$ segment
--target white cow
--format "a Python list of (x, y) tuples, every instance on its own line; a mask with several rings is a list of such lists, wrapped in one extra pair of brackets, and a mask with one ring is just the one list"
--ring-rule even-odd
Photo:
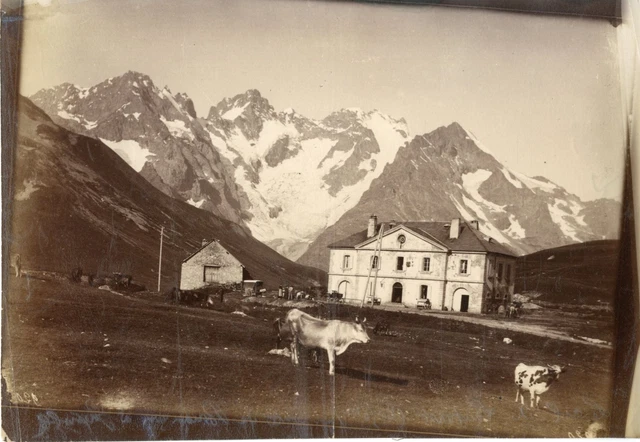
[(335, 374), (335, 356), (344, 353), (352, 343), (368, 343), (370, 339), (363, 324), (366, 320), (361, 323), (355, 323), (338, 320), (324, 320), (316, 318), (297, 309), (292, 309), (286, 314), (285, 323), (289, 326), (293, 339), (291, 346), (291, 357), (293, 365), (298, 365), (298, 344), (313, 348), (321, 348), (327, 350), (330, 367), (329, 372), (330, 376)]
[(515, 383), (517, 388), (516, 401), (517, 403), (519, 398), (521, 402), (524, 406), (524, 392), (529, 390), (530, 396), (530, 405), (533, 409), (535, 402), (535, 407), (539, 407), (540, 395), (546, 392), (554, 381), (557, 380), (560, 374), (566, 371), (565, 368), (557, 365), (549, 365), (545, 367), (541, 366), (529, 366), (520, 362), (515, 370)]

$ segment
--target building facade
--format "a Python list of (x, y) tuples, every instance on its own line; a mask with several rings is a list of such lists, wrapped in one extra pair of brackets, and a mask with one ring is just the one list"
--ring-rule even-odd
[(342, 294), (347, 301), (356, 302), (363, 299), (379, 298), (382, 304), (403, 304), (410, 307), (416, 307), (419, 301), (429, 301), (433, 309), (481, 313), (495, 309), (500, 304), (510, 302), (513, 293), (515, 274), (515, 255), (507, 248), (482, 234), (478, 229), (477, 221), (468, 223), (455, 219), (448, 223), (436, 222), (377, 223), (376, 216), (371, 216), (367, 229), (331, 245), (328, 288)]
[(180, 290), (192, 290), (218, 284), (238, 284), (249, 278), (248, 273), (242, 263), (223, 247), (218, 241), (205, 242), (200, 249), (184, 260), (181, 267)]

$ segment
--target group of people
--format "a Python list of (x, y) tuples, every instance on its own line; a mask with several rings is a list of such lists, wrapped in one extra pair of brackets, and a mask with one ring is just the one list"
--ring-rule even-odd
[(515, 302), (508, 303), (510, 302), (505, 302), (493, 307), (494, 308), (489, 308), (488, 313), (492, 312), (492, 311), (496, 313), (500, 316), (504, 316), (508, 318), (518, 318), (521, 314), (522, 303), (513, 301)]
[(280, 285), (278, 291), (278, 298), (284, 298), (288, 300), (293, 300), (294, 298), (294, 288), (291, 286), (288, 287)]
[(286, 286), (280, 285), (278, 291), (278, 298), (283, 298), (289, 300), (313, 299), (313, 295), (301, 290), (295, 291), (294, 287), (290, 286)]

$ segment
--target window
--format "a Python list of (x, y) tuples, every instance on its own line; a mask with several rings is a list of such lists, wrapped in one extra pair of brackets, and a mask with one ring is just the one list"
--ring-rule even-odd
[(468, 272), (468, 260), (464, 259), (463, 258), (460, 262), (460, 274), (467, 274)]
[(404, 257), (400, 256), (398, 257), (397, 258), (397, 263), (396, 270), (403, 270), (404, 262)]
[(379, 269), (379, 257), (377, 256), (372, 256), (371, 261), (371, 268), (374, 269)]
[(424, 257), (422, 263), (422, 271), (426, 272), (430, 271), (430, 258), (428, 257)]
[(507, 285), (509, 285), (511, 281), (511, 265), (508, 264), (506, 267), (506, 274), (505, 276)]
[(343, 269), (347, 269), (351, 268), (350, 255), (344, 255), (343, 260)]
[(428, 295), (428, 286), (424, 285), (421, 285), (421, 288), (420, 299), (427, 299)]
[(502, 281), (503, 273), (503, 263), (499, 263), (498, 266), (498, 270), (497, 275), (498, 281)]
[(220, 270), (220, 266), (219, 265), (215, 265), (213, 266), (204, 266), (203, 281), (206, 282), (216, 282), (220, 279), (218, 275)]

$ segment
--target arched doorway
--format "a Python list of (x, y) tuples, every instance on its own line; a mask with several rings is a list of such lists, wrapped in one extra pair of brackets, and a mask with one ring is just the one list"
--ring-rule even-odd
[(469, 308), (470, 296), (466, 289), (460, 288), (454, 292), (452, 310), (462, 312), (467, 312)]
[(401, 283), (394, 283), (392, 289), (392, 297), (391, 301), (395, 303), (402, 303), (403, 287)]
[(338, 292), (342, 294), (343, 296), (343, 298), (348, 298), (349, 286), (349, 282), (345, 280), (341, 282), (340, 282), (338, 286)]

